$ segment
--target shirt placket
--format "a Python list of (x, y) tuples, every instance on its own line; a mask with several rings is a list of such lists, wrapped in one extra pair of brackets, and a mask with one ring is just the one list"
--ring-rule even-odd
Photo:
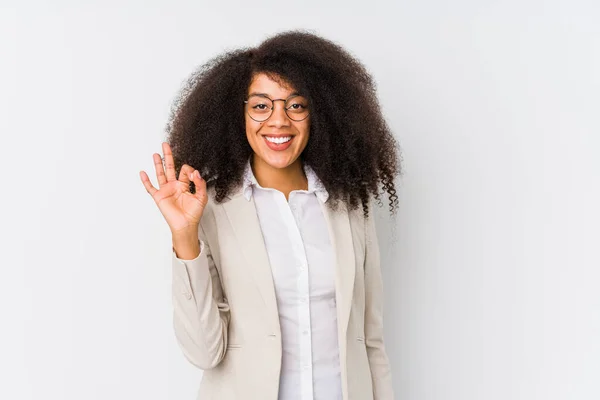
[(312, 347), (311, 324), (310, 319), (310, 290), (308, 264), (305, 250), (299, 226), (299, 218), (300, 208), (296, 194), (291, 192), (290, 196), (289, 207), (293, 221), (290, 225), (294, 239), (294, 256), (295, 266), (298, 270), (297, 288), (298, 298), (298, 308), (297, 306), (299, 324), (298, 329), (298, 342), (300, 345), (300, 368), (301, 396), (301, 400), (313, 400), (313, 394)]

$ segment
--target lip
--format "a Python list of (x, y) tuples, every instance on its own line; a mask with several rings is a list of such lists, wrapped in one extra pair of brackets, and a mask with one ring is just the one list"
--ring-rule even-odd
[(296, 135), (288, 134), (262, 134), (262, 136), (269, 137), (284, 137), (291, 136), (292, 138)]
[[(295, 137), (296, 136), (292, 135), (286, 134), (288, 135), (263, 135), (264, 141), (268, 148), (275, 151), (283, 151), (290, 147)], [(287, 142), (279, 144), (273, 143), (267, 140), (267, 137), (287, 137), (291, 135), (291, 139)]]

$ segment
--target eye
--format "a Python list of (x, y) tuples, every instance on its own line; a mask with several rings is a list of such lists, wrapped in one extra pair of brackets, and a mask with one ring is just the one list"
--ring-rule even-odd
[(307, 108), (304, 104), (300, 103), (294, 103), (290, 105), (289, 105), (287, 109), (290, 110), (297, 111), (301, 111), (306, 109)]
[(258, 104), (252, 107), (252, 108), (261, 110), (265, 110), (268, 109), (267, 105), (265, 104)]

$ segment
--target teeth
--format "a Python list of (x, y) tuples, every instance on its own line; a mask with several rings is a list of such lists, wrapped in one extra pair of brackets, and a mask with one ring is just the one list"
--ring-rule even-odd
[(285, 143), (291, 140), (291, 136), (283, 137), (268, 137), (267, 135), (266, 139), (271, 142), (274, 143), (278, 144)]

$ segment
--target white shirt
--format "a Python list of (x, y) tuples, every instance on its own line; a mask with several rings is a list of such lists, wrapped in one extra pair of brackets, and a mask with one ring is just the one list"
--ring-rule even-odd
[(334, 255), (325, 218), (319, 202), (327, 201), (328, 193), (310, 166), (303, 167), (308, 180), (308, 190), (294, 190), (289, 195), (289, 204), (282, 192), (274, 189), (261, 187), (256, 180), (248, 161), (244, 174), (243, 193), (248, 202), (253, 195), (271, 267), (277, 301), (282, 337), (282, 360), (279, 391), (279, 400), (342, 400), (336, 309)]

